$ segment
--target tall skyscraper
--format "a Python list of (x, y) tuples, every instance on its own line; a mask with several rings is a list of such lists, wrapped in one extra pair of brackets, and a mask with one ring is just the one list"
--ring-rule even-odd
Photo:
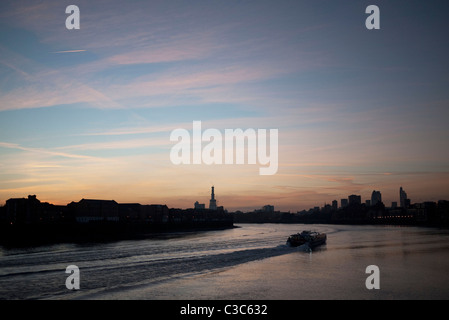
[(400, 206), (404, 208), (406, 208), (407, 207), (409, 202), (407, 196), (407, 194), (403, 189), (401, 185), (400, 190)]
[(373, 206), (380, 202), (382, 202), (382, 199), (380, 191), (373, 190), (371, 197), (371, 205)]
[(338, 201), (337, 200), (333, 200), (332, 203), (332, 208), (333, 210), (337, 210), (338, 208)]
[(348, 196), (348, 199), (349, 205), (358, 205), (356, 204), (360, 205), (361, 203), (361, 196), (359, 195), (352, 195)]
[(211, 197), (209, 207), (210, 210), (217, 210), (216, 202), (215, 197), (214, 190), (214, 186), (212, 186)]

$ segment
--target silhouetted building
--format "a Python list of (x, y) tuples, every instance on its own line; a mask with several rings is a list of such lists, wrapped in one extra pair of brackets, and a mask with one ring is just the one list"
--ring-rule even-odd
[(40, 222), (45, 223), (71, 222), (73, 222), (72, 216), (68, 215), (67, 208), (66, 206), (59, 205), (55, 205), (45, 202), (40, 204), (41, 208)]
[(200, 204), (197, 200), (194, 204), (194, 209), (199, 210), (205, 210), (205, 204)]
[(169, 220), (169, 209), (166, 205), (154, 204), (152, 205), (146, 205), (142, 206), (143, 213), (144, 219), (145, 222), (161, 224), (167, 223)]
[(209, 207), (210, 210), (217, 210), (217, 207), (215, 197), (214, 190), (214, 186), (212, 186), (211, 191), (211, 197)]
[(393, 203), (392, 201), (391, 208), (393, 209), (397, 208), (397, 203), (395, 200)]
[(36, 195), (30, 195), (26, 198), (12, 198), (6, 201), (6, 203), (2, 210), (3, 212), (1, 219), (3, 224), (4, 223), (12, 225), (16, 224), (21, 225), (25, 224), (48, 223), (60, 222), (70, 220), (65, 206), (59, 206), (43, 202), (37, 199)]
[(400, 206), (404, 208), (408, 208), (410, 205), (410, 199), (408, 199), (407, 194), (401, 185), (400, 190)]
[(438, 213), (440, 217), (441, 221), (444, 225), (449, 225), (449, 201), (445, 200), (439, 200), (438, 203)]
[(144, 219), (142, 207), (140, 204), (136, 203), (126, 203), (124, 204), (118, 204), (119, 214), (119, 220), (123, 222), (139, 222), (143, 220)]
[(4, 212), (6, 220), (10, 223), (15, 224), (27, 224), (36, 223), (40, 221), (41, 211), (41, 203), (36, 197), (36, 195), (29, 195), (28, 198), (12, 198), (6, 201)]
[(359, 195), (350, 195), (348, 198), (349, 205), (361, 205), (361, 196)]
[(407, 208), (409, 208), (411, 204), (411, 200), (407, 198), (408, 199), (405, 199), (404, 203), (404, 207)]
[(338, 208), (338, 201), (337, 200), (333, 200), (332, 203), (332, 208), (333, 210), (337, 210)]
[(328, 213), (332, 211), (332, 206), (329, 204), (325, 204), (323, 208), (321, 209), (321, 213)]
[(259, 209), (255, 209), (254, 212), (254, 213), (265, 214), (273, 214), (274, 212), (274, 206), (270, 205), (267, 205), (263, 206), (263, 207)]
[(341, 199), (341, 208), (347, 207), (348, 205), (348, 199)]
[(161, 224), (169, 222), (169, 210), (167, 206), (158, 204), (147, 205), (143, 205), (136, 203), (132, 203), (130, 204), (118, 204), (120, 221), (122, 222), (143, 223), (152, 223)]
[(5, 207), (1, 205), (0, 206), (0, 225), (8, 224), (7, 220), (6, 219)]
[(366, 206), (371, 206), (371, 200), (368, 199), (366, 200), (365, 201)]
[(371, 197), (371, 205), (373, 206), (380, 202), (382, 202), (382, 198), (381, 193), (380, 191), (373, 190)]
[[(64, 241), (72, 239), (111, 239), (115, 237), (132, 237), (136, 235), (140, 237), (150, 232), (160, 230), (180, 230), (194, 228), (228, 228), (233, 226), (233, 215), (228, 213), (221, 205), (213, 210), (205, 209), (201, 210), (189, 209), (185, 210), (177, 209), (170, 209), (165, 205), (154, 204), (150, 205), (141, 205), (137, 203), (129, 203), (119, 204), (113, 200), (105, 200), (83, 199), (78, 202), (72, 202), (66, 206), (59, 206), (39, 201), (35, 195), (24, 198), (12, 198), (6, 201), (5, 205), (0, 207), (0, 243), (24, 243), (30, 241)], [(214, 194), (212, 189), (212, 199)], [(204, 208), (204, 204), (200, 207)]]
[(73, 213), (75, 217), (76, 222), (81, 223), (97, 222), (102, 221), (119, 222), (119, 208), (118, 203), (113, 200), (103, 200), (83, 199), (78, 202), (71, 202), (68, 206)]

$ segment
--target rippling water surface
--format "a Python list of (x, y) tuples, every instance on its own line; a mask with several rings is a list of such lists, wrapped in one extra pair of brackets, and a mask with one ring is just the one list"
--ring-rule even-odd
[[(28, 248), (0, 248), (0, 299), (7, 299), (449, 299), (449, 231), (429, 228), (378, 226), (251, 224), (240, 224), (237, 228), (225, 230), (163, 234), (156, 235), (149, 239), (87, 244), (61, 244)], [(328, 243), (310, 252), (301, 247), (293, 248), (284, 245), (288, 235), (306, 229), (328, 233)], [(64, 284), (69, 275), (64, 272), (68, 265), (77, 265), (80, 270), (80, 290), (68, 290)], [(367, 265), (378, 265), (380, 272), (380, 289), (368, 290), (364, 283), (368, 276), (365, 272)]]

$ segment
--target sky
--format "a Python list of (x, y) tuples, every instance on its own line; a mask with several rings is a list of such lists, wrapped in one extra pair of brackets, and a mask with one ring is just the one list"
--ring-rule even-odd
[[(399, 200), (399, 187), (403, 187), (413, 203), (449, 199), (449, 28), (447, 20), (448, 3), (441, 0), (423, 1), (341, 1), (329, 0), (263, 1), (211, 0), (205, 1), (80, 1), (4, 1), (0, 5), (0, 205), (10, 198), (35, 194), (39, 200), (62, 205), (82, 199), (113, 199), (120, 203), (166, 204), (170, 207), (191, 208), (196, 200), (208, 206), (211, 185), (215, 186), (217, 204), (229, 210), (254, 210), (270, 203), (277, 210), (296, 212), (356, 194), (369, 200), (373, 190), (379, 190), (386, 205)], [(173, 164), (169, 154), (176, 142), (170, 141), (170, 133), (179, 127), (192, 132), (193, 121), (200, 121), (204, 129), (278, 129), (278, 171), (272, 175), (259, 175), (259, 164)], [(373, 4), (380, 8), (380, 29), (367, 30), (365, 8)], [(67, 29), (65, 8), (74, 4), (80, 9), (80, 29)]]

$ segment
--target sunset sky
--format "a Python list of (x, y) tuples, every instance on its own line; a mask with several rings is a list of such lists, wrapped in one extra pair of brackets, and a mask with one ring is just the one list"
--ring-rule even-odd
[[(63, 205), (82, 198), (113, 199), (118, 202), (163, 203), (171, 207), (190, 208), (196, 200), (207, 205), (213, 184), (218, 204), (230, 210), (251, 210), (270, 204), (279, 210), (299, 211), (357, 194), (368, 200), (373, 190), (380, 190), (386, 206), (399, 199), (399, 187), (404, 188), (413, 202), (449, 199), (449, 5), (446, 0), (418, 1), (272, 1), (175, 1), (171, 0), (157, 1), (4, 1), (0, 2), (0, 205), (10, 198), (36, 194), (39, 200)], [(201, 121), (203, 129), (279, 129), (279, 168), (275, 175), (259, 176), (259, 165), (174, 165), (170, 160), (170, 151), (174, 144), (169, 135), (177, 127), (192, 131), (192, 121)], [(380, 30), (367, 30), (365, 8), (371, 4), (380, 7)], [(73, 4), (80, 8), (80, 30), (66, 30), (66, 7)]]

